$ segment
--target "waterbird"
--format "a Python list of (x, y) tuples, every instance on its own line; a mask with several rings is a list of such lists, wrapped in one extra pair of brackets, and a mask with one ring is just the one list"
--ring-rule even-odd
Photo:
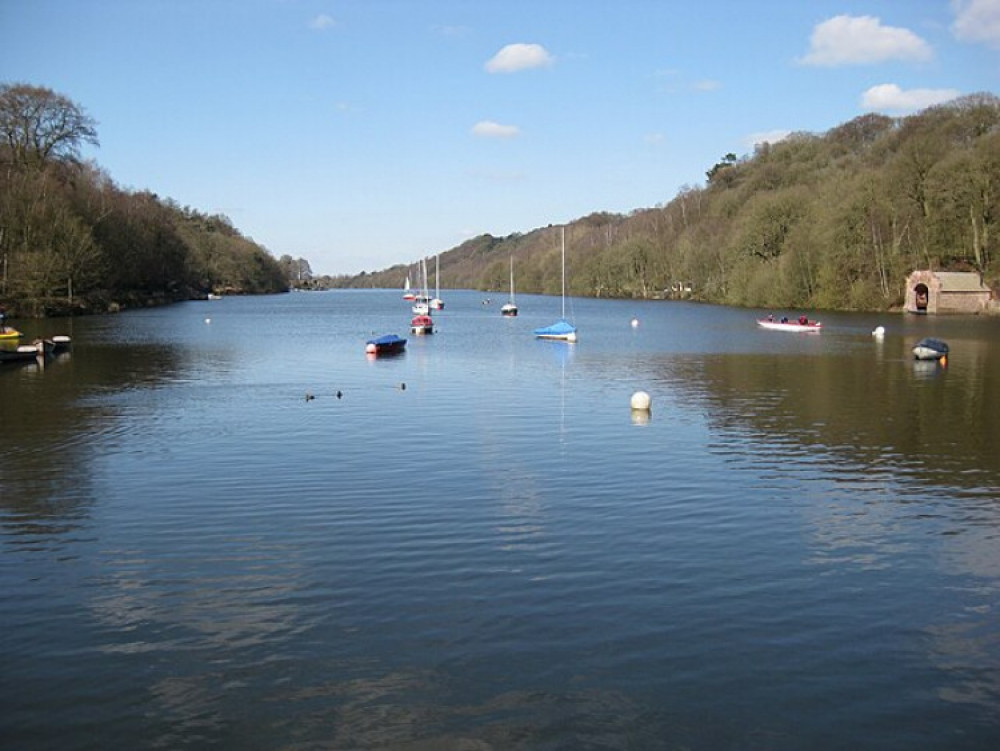
[(338, 390), (336, 392), (336, 397), (337, 399), (341, 399), (342, 397), (342, 391)]
[(311, 393), (307, 392), (305, 395), (305, 400), (308, 401), (315, 399), (315, 396)]

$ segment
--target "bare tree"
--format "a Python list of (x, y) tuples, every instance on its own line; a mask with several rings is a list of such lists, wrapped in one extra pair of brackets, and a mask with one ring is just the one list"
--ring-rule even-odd
[(98, 144), (95, 121), (80, 107), (66, 97), (46, 88), (22, 84), (1, 84), (0, 89), (0, 134), (7, 143), (11, 160), (18, 166), (41, 166), (56, 158), (75, 159), (79, 156), (79, 149), (82, 143)]

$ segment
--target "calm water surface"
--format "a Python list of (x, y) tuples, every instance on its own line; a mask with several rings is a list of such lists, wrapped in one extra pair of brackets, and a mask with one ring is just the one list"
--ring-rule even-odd
[[(0, 739), (10, 749), (368, 749), (995, 749), (1000, 735), (1000, 319), (826, 315), (821, 335), (758, 331), (751, 311), (676, 303), (573, 300), (570, 309), (582, 333), (578, 344), (535, 341), (530, 330), (556, 319), (559, 299), (520, 295), (521, 318), (505, 319), (476, 292), (448, 292), (433, 337), (408, 335), (409, 309), (397, 291), (341, 291), (202, 302), (68, 321), (15, 322), (30, 335), (69, 333), (74, 351), (46, 366), (0, 365)], [(946, 367), (913, 362), (908, 349), (926, 334), (946, 339), (953, 350)], [(373, 361), (362, 352), (367, 337), (393, 332), (410, 337), (405, 355)], [(654, 398), (649, 419), (630, 413), (629, 397), (641, 388)]]

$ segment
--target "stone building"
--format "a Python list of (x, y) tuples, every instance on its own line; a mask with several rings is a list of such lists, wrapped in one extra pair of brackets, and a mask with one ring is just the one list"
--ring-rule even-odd
[(926, 270), (918, 270), (911, 273), (907, 279), (904, 309), (908, 312), (927, 314), (944, 314), (948, 313), (971, 314), (983, 312), (990, 305), (991, 291), (983, 282), (980, 274), (973, 272), (946, 272)]

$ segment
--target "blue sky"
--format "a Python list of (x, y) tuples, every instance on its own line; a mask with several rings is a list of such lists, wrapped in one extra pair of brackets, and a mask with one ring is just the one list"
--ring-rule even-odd
[(962, 94), (1000, 91), (1000, 0), (339, 0), (0, 0), (0, 81), (43, 85), (69, 97), (97, 121), (100, 147), (85, 150), (122, 187), (153, 192), (204, 212), (227, 214), (239, 229), (278, 256), (303, 257), (320, 274), (369, 272), (440, 252), (484, 231), (500, 236), (565, 222), (595, 211), (625, 212), (666, 203), (683, 187), (704, 184), (704, 172), (725, 153), (750, 154), (756, 141), (778, 139), (792, 130), (819, 133), (869, 111), (901, 116)]

